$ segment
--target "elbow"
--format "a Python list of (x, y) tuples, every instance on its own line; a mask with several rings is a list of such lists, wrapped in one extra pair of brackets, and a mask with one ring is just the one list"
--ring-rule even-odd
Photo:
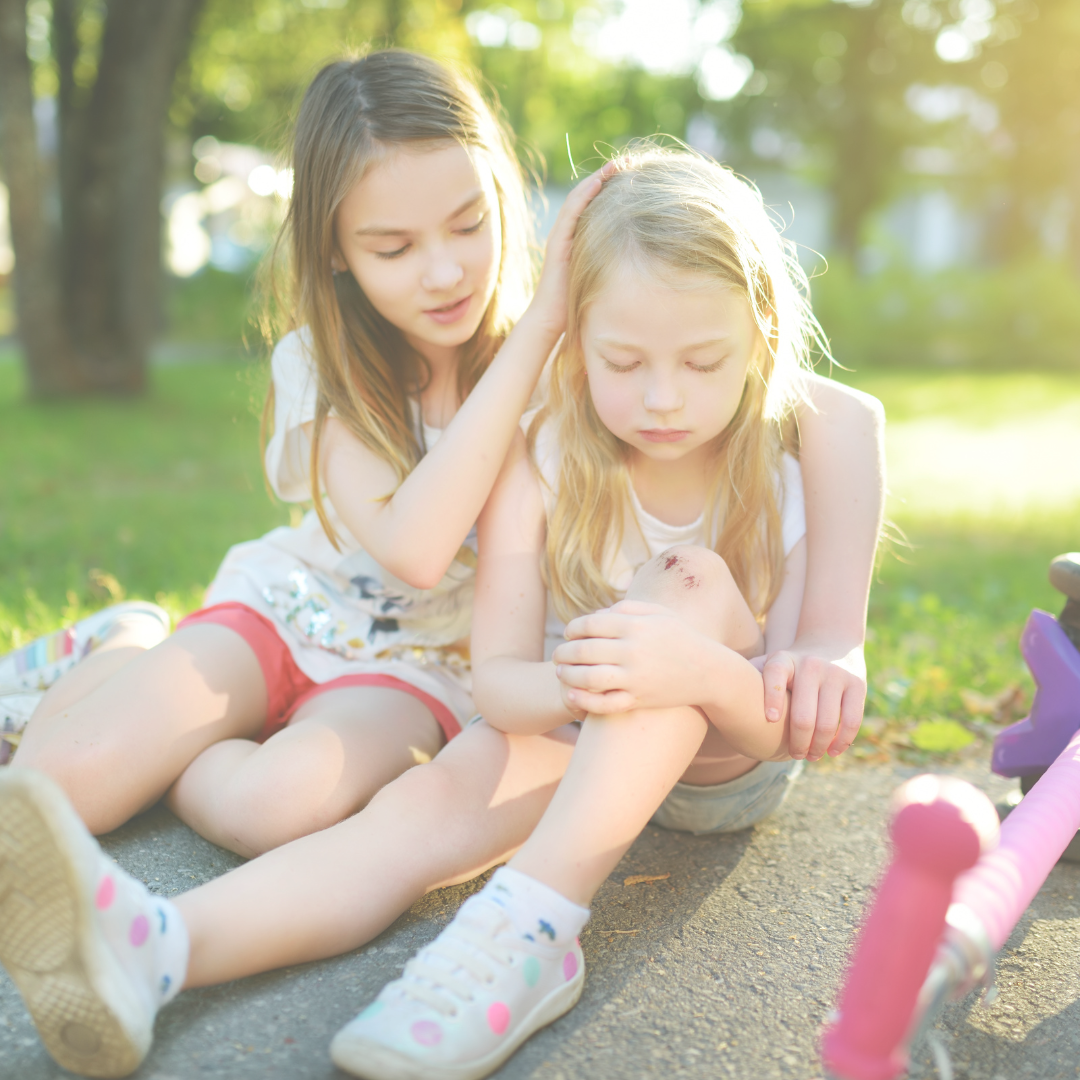
[(420, 553), (410, 558), (407, 553), (400, 553), (397, 558), (387, 558), (378, 560), (382, 566), (399, 580), (413, 588), (423, 590), (433, 589), (439, 584), (449, 567), (449, 563), (435, 562), (425, 553)]
[(403, 573), (395, 575), (414, 588), (424, 590), (434, 589), (442, 579), (445, 573), (445, 568), (418, 567), (407, 574)]

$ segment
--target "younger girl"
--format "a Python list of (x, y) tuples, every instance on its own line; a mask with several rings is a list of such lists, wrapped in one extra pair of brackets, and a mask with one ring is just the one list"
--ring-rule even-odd
[(583, 990), (583, 957), (577, 940), (594, 893), (647, 822), (698, 833), (743, 829), (777, 809), (803, 762), (790, 759), (788, 722), (767, 719), (761, 667), (766, 653), (791, 646), (799, 623), (806, 569), (805, 517), (799, 464), (783, 449), (783, 425), (800, 393), (802, 367), (819, 330), (798, 287), (799, 274), (754, 191), (720, 166), (688, 153), (650, 148), (612, 177), (580, 219), (571, 256), (567, 337), (553, 369), (548, 401), (530, 427), (534, 464), (521, 452), (507, 462), (479, 524), (480, 554), (473, 632), (474, 696), (488, 723), (510, 734), (537, 734), (563, 726), (568, 712), (585, 718), (569, 767), (544, 817), (520, 851), (335, 1041), (331, 1053), (339, 1067), (373, 1080), (420, 1075), (465, 1080), (490, 1074), (531, 1034), (572, 1007)]

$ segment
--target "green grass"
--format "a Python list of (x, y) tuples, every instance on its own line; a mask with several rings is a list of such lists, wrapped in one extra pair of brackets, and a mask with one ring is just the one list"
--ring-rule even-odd
[[(258, 457), (258, 413), (266, 374), (262, 365), (231, 362), (177, 364), (153, 369), (151, 395), (139, 401), (28, 404), (23, 398), (19, 371), (10, 352), (0, 362), (0, 525), (0, 652), (121, 595), (159, 600), (176, 616), (194, 608), (228, 547), (289, 519), (288, 508), (274, 505), (264, 490)], [(869, 720), (856, 748), (863, 757), (899, 753), (918, 761), (957, 748), (969, 730), (977, 739), (963, 754), (982, 753), (996, 725), (969, 712), (962, 695), (966, 690), (990, 697), (1019, 683), (1029, 703), (1032, 685), (1017, 648), (1018, 635), (1033, 605), (1057, 611), (1059, 598), (1046, 583), (1046, 566), (1053, 554), (1080, 547), (1080, 503), (1068, 487), (1043, 490), (1037, 507), (1003, 511), (983, 492), (978, 499), (952, 504), (946, 514), (929, 489), (904, 487), (904, 462), (893, 462), (898, 485), (889, 513), (908, 539), (885, 546), (871, 598), (867, 658), (870, 675)], [(927, 428), (926, 445), (909, 436), (929, 420), (947, 421), (951, 446), (966, 433), (1010, 432), (1021, 441), (1042, 430), (1042, 420), (1080, 407), (1078, 380), (1064, 375), (987, 374), (893, 371), (845, 377), (882, 398), (890, 415), (890, 445), (921, 448), (934, 462), (936, 429)], [(959, 465), (985, 475), (980, 460)], [(1060, 468), (1064, 452), (1043, 465)]]
[(263, 377), (260, 365), (194, 363), (153, 369), (151, 392), (144, 400), (28, 403), (23, 399), (20, 368), (0, 356), (0, 458), (5, 464), (0, 482), (0, 652), (120, 596), (156, 599), (176, 616), (198, 606), (203, 591), (228, 547), (288, 520), (288, 509), (273, 505), (265, 490), (259, 463), (257, 410), (262, 398)]

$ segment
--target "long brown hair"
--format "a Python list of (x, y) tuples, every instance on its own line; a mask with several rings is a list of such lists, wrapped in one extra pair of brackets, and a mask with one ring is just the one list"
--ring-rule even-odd
[[(467, 75), (420, 54), (390, 49), (332, 63), (322, 69), (306, 90), (296, 122), (292, 147), (293, 189), (288, 211), (270, 261), (269, 275), (276, 280), (281, 254), (287, 250), (289, 287), (284, 301), (271, 306), (285, 312), (284, 325), (274, 323), (272, 311), (264, 319), (264, 334), (276, 336), (285, 329), (307, 328), (318, 379), (318, 397), (312, 444), (310, 486), (315, 508), (328, 536), (337, 543), (321, 497), (320, 440), (330, 412), (367, 446), (393, 466), (400, 484), (422, 456), (409, 397), (422, 387), (425, 363), (394, 326), (377, 312), (350, 273), (332, 273), (335, 213), (344, 197), (392, 147), (455, 142), (483, 158), (495, 181), (502, 227), (502, 245), (496, 289), (476, 333), (464, 349), (457, 371), (457, 388), (461, 400), (472, 390), (529, 300), (534, 276), (532, 225), (525, 198), (523, 173), (514, 153), (510, 133)], [(273, 415), (273, 384), (264, 409), (264, 441)]]
[(618, 158), (618, 170), (585, 210), (576, 227), (569, 271), (567, 333), (552, 369), (547, 401), (530, 426), (529, 440), (534, 452), (541, 427), (551, 423), (559, 455), (557, 490), (549, 517), (544, 572), (556, 611), (565, 620), (610, 604), (617, 599), (607, 573), (624, 534), (629, 496), (626, 447), (600, 420), (589, 392), (581, 340), (582, 318), (618, 266), (631, 263), (663, 279), (665, 272), (697, 274), (737, 289), (748, 301), (760, 335), (738, 411), (712, 445), (714, 484), (706, 508), (707, 533), (758, 618), (769, 609), (782, 583), (784, 557), (776, 482), (783, 445), (783, 426), (803, 392), (800, 370), (808, 366), (813, 346), (827, 353), (827, 344), (808, 304), (806, 279), (789, 244), (780, 237), (756, 189), (716, 163), (687, 149), (671, 149), (643, 139)]

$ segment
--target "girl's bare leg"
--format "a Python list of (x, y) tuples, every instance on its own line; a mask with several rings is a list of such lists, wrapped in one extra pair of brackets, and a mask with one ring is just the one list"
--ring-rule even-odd
[(250, 858), (298, 838), (333, 825), (358, 812), (380, 789), (410, 768), (433, 759), (445, 741), (442, 730), (426, 705), (405, 691), (377, 687), (353, 687), (327, 691), (303, 705), (285, 727), (261, 745), (246, 739), (229, 739), (207, 748), (192, 762), (170, 790), (168, 806), (194, 830), (215, 843)]
[(225, 627), (203, 624), (181, 629), (159, 645), (121, 663), (105, 652), (100, 660), (118, 663), (118, 669), (85, 694), (65, 700), (68, 683), (57, 683), (57, 695), (31, 719), (11, 767), (39, 768), (60, 783), (92, 833), (108, 832), (160, 799), (193, 759), (214, 742), (257, 734), (265, 719), (267, 690), (256, 655), (241, 637)]
[(147, 629), (143, 624), (120, 621), (108, 636), (93, 652), (64, 675), (47, 691), (35, 712), (35, 718), (53, 715), (82, 699), (155, 644), (159, 639), (145, 640)]
[(177, 899), (192, 942), (186, 987), (216, 984), (263, 971), (340, 954), (370, 941), (429, 890), (470, 879), (503, 860), (524, 842), (544, 812), (572, 754), (575, 731), (571, 726), (543, 736), (507, 736), (480, 722), (452, 741), (431, 763), (411, 769), (377, 793), (363, 811), (341, 823), (278, 848)]
[[(749, 771), (757, 762), (732, 751), (698, 708), (686, 706), (666, 709), (654, 709), (586, 718), (571, 764), (545, 816), (510, 865), (586, 907), (598, 888), (703, 748), (711, 760), (693, 777), (697, 783), (720, 783)], [(761, 636), (722, 559), (703, 548), (674, 548), (697, 585), (689, 591), (678, 575), (665, 572), (668, 552), (646, 565), (638, 575), (627, 598), (656, 602), (678, 612), (697, 629), (741, 652)], [(751, 714), (756, 709), (764, 726), (763, 685), (733, 686), (732, 710)]]

